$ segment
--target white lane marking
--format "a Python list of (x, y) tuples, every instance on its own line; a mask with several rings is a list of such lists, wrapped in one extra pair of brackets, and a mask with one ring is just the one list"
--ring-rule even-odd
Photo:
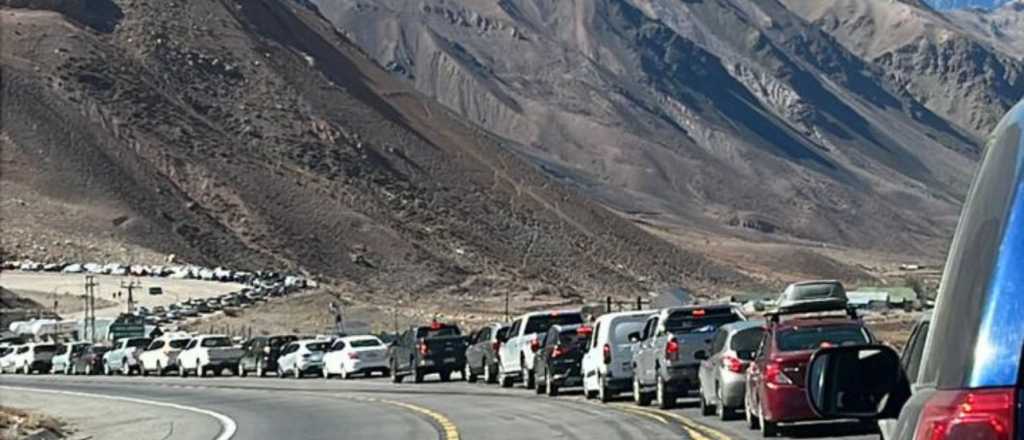
[(201, 408), (171, 403), (126, 397), (70, 391), (0, 385), (0, 389), (6, 389), (15, 391), (32, 392), (38, 392), (112, 400), (169, 408), (196, 413), (214, 418), (220, 423), (222, 429), (218, 436), (213, 440), (230, 440), (234, 435), (237, 429), (237, 425), (235, 421), (226, 415), (209, 410)]

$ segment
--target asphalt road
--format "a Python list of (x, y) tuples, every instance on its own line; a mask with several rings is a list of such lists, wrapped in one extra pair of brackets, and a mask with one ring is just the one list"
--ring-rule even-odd
[[(502, 389), (492, 385), (455, 383), (394, 384), (382, 379), (350, 380), (248, 378), (104, 377), (22, 376), (0, 375), (0, 385), (66, 391), (144, 400), (138, 401), (171, 404), (198, 411), (211, 411), (222, 418), (221, 440), (231, 433), (227, 424), (234, 424), (233, 439), (364, 439), (385, 440), (436, 439), (447, 440), (470, 439), (563, 439), (596, 440), (662, 439), (731, 440), (758, 438), (759, 434), (745, 429), (742, 421), (722, 422), (709, 418), (701, 418), (693, 402), (684, 399), (683, 404), (692, 406), (669, 411), (635, 407), (625, 398), (607, 405), (585, 400), (578, 392), (553, 399), (522, 389)], [(811, 425), (799, 427), (784, 434), (796, 438), (842, 438), (857, 440), (877, 437), (836, 425)], [(208, 440), (207, 436), (180, 437), (186, 440)], [(6, 404), (0, 393), (0, 405)]]

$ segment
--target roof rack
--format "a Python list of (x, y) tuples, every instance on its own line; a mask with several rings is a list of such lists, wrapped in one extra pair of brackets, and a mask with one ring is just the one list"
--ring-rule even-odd
[(814, 300), (795, 302), (779, 307), (774, 310), (764, 314), (771, 322), (776, 324), (780, 322), (783, 316), (787, 316), (807, 314), (818, 314), (830, 312), (842, 312), (851, 319), (859, 319), (856, 309), (850, 306), (846, 301), (837, 298)]

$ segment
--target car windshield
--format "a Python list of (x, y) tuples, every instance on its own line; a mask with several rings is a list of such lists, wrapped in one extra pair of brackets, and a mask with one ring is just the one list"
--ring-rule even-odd
[(126, 342), (126, 348), (145, 348), (152, 342), (148, 339), (132, 339)]
[(359, 339), (357, 340), (353, 340), (349, 342), (349, 345), (354, 348), (378, 347), (382, 345), (380, 341), (376, 339)]
[(777, 337), (778, 348), (782, 351), (791, 351), (814, 350), (824, 346), (841, 346), (867, 344), (870, 340), (866, 332), (862, 327), (852, 326), (829, 326), (825, 327), (813, 327), (799, 328), (781, 331)]
[(206, 338), (201, 342), (201, 346), (206, 348), (227, 347), (233, 346), (229, 338), (223, 337), (214, 337), (212, 338)]
[(730, 312), (727, 314), (707, 316), (693, 316), (691, 312), (679, 311), (671, 314), (665, 322), (666, 331), (673, 332), (706, 333), (711, 333), (715, 331), (723, 325), (739, 321), (741, 318), (734, 313)]
[(764, 331), (761, 327), (756, 328), (752, 328), (740, 331), (733, 336), (729, 347), (734, 351), (740, 352), (749, 351), (756, 351), (759, 347)]
[(578, 313), (567, 313), (565, 314), (556, 314), (533, 316), (528, 318), (525, 329), (525, 334), (543, 333), (548, 331), (553, 325), (575, 325), (583, 323), (582, 315)]
[(308, 351), (315, 352), (324, 352), (328, 350), (329, 346), (329, 342), (313, 342), (305, 344), (305, 346)]
[(171, 348), (176, 349), (182, 349), (187, 345), (190, 340), (191, 339), (174, 339), (176, 340), (171, 340), (169, 344)]
[(56, 345), (40, 345), (35, 347), (34, 352), (37, 353), (43, 354), (48, 353), (54, 353), (58, 350)]
[(613, 330), (611, 337), (612, 342), (616, 344), (629, 344), (629, 334), (642, 332), (645, 325), (646, 319), (645, 317), (639, 317), (626, 320), (616, 321)]

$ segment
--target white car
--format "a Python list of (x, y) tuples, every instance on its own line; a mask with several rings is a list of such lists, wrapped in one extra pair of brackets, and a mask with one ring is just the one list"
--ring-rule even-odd
[(57, 345), (52, 343), (29, 343), (19, 347), (15, 353), (10, 368), (11, 372), (17, 372), (23, 374), (31, 374), (35, 372), (44, 373), (49, 373), (51, 368), (51, 361), (57, 350)]
[(633, 389), (633, 341), (629, 340), (630, 335), (642, 332), (647, 319), (655, 312), (651, 311), (633, 311), (606, 314), (598, 317), (593, 326), (594, 330), (589, 341), (582, 362), (582, 368), (584, 395), (588, 398), (597, 397), (603, 402), (607, 402), (615, 394)]
[(499, 348), (499, 364), (498, 379), (502, 387), (511, 387), (516, 379), (520, 379), (527, 389), (536, 388), (533, 373), (533, 363), (535, 356), (535, 351), (540, 348), (539, 344), (538, 335), (544, 335), (552, 325), (570, 325), (583, 324), (583, 317), (579, 310), (561, 310), (526, 313), (513, 321), (507, 334), (507, 338)]
[(177, 360), (180, 353), (187, 345), (191, 341), (191, 337), (184, 335), (168, 336), (166, 335), (153, 341), (139, 356), (140, 369), (142, 375), (155, 374), (162, 376), (171, 371), (177, 371)]
[(323, 358), (323, 377), (328, 378), (334, 375), (338, 375), (343, 379), (347, 379), (354, 374), (364, 374), (367, 378), (375, 372), (380, 372), (385, 376), (390, 376), (390, 371), (387, 364), (387, 348), (380, 339), (374, 336), (356, 336), (341, 338), (335, 341)]
[(75, 361), (91, 344), (87, 342), (72, 342), (59, 345), (57, 351), (51, 360), (51, 367), (50, 372), (53, 374), (70, 374), (72, 365)]
[(298, 379), (308, 373), (321, 373), (323, 366), (323, 357), (331, 345), (330, 341), (319, 339), (308, 339), (290, 343), (283, 348), (277, 361), (278, 377), (282, 378), (289, 374)]
[(14, 373), (15, 360), (21, 350), (28, 350), (23, 344), (18, 345), (12, 345), (0, 349), (0, 373)]
[(224, 335), (200, 335), (193, 338), (178, 355), (177, 362), (179, 376), (184, 377), (194, 372), (199, 378), (209, 374), (219, 375), (221, 371), (227, 369), (237, 372), (237, 366), (244, 352), (241, 348), (235, 347), (230, 338)]

